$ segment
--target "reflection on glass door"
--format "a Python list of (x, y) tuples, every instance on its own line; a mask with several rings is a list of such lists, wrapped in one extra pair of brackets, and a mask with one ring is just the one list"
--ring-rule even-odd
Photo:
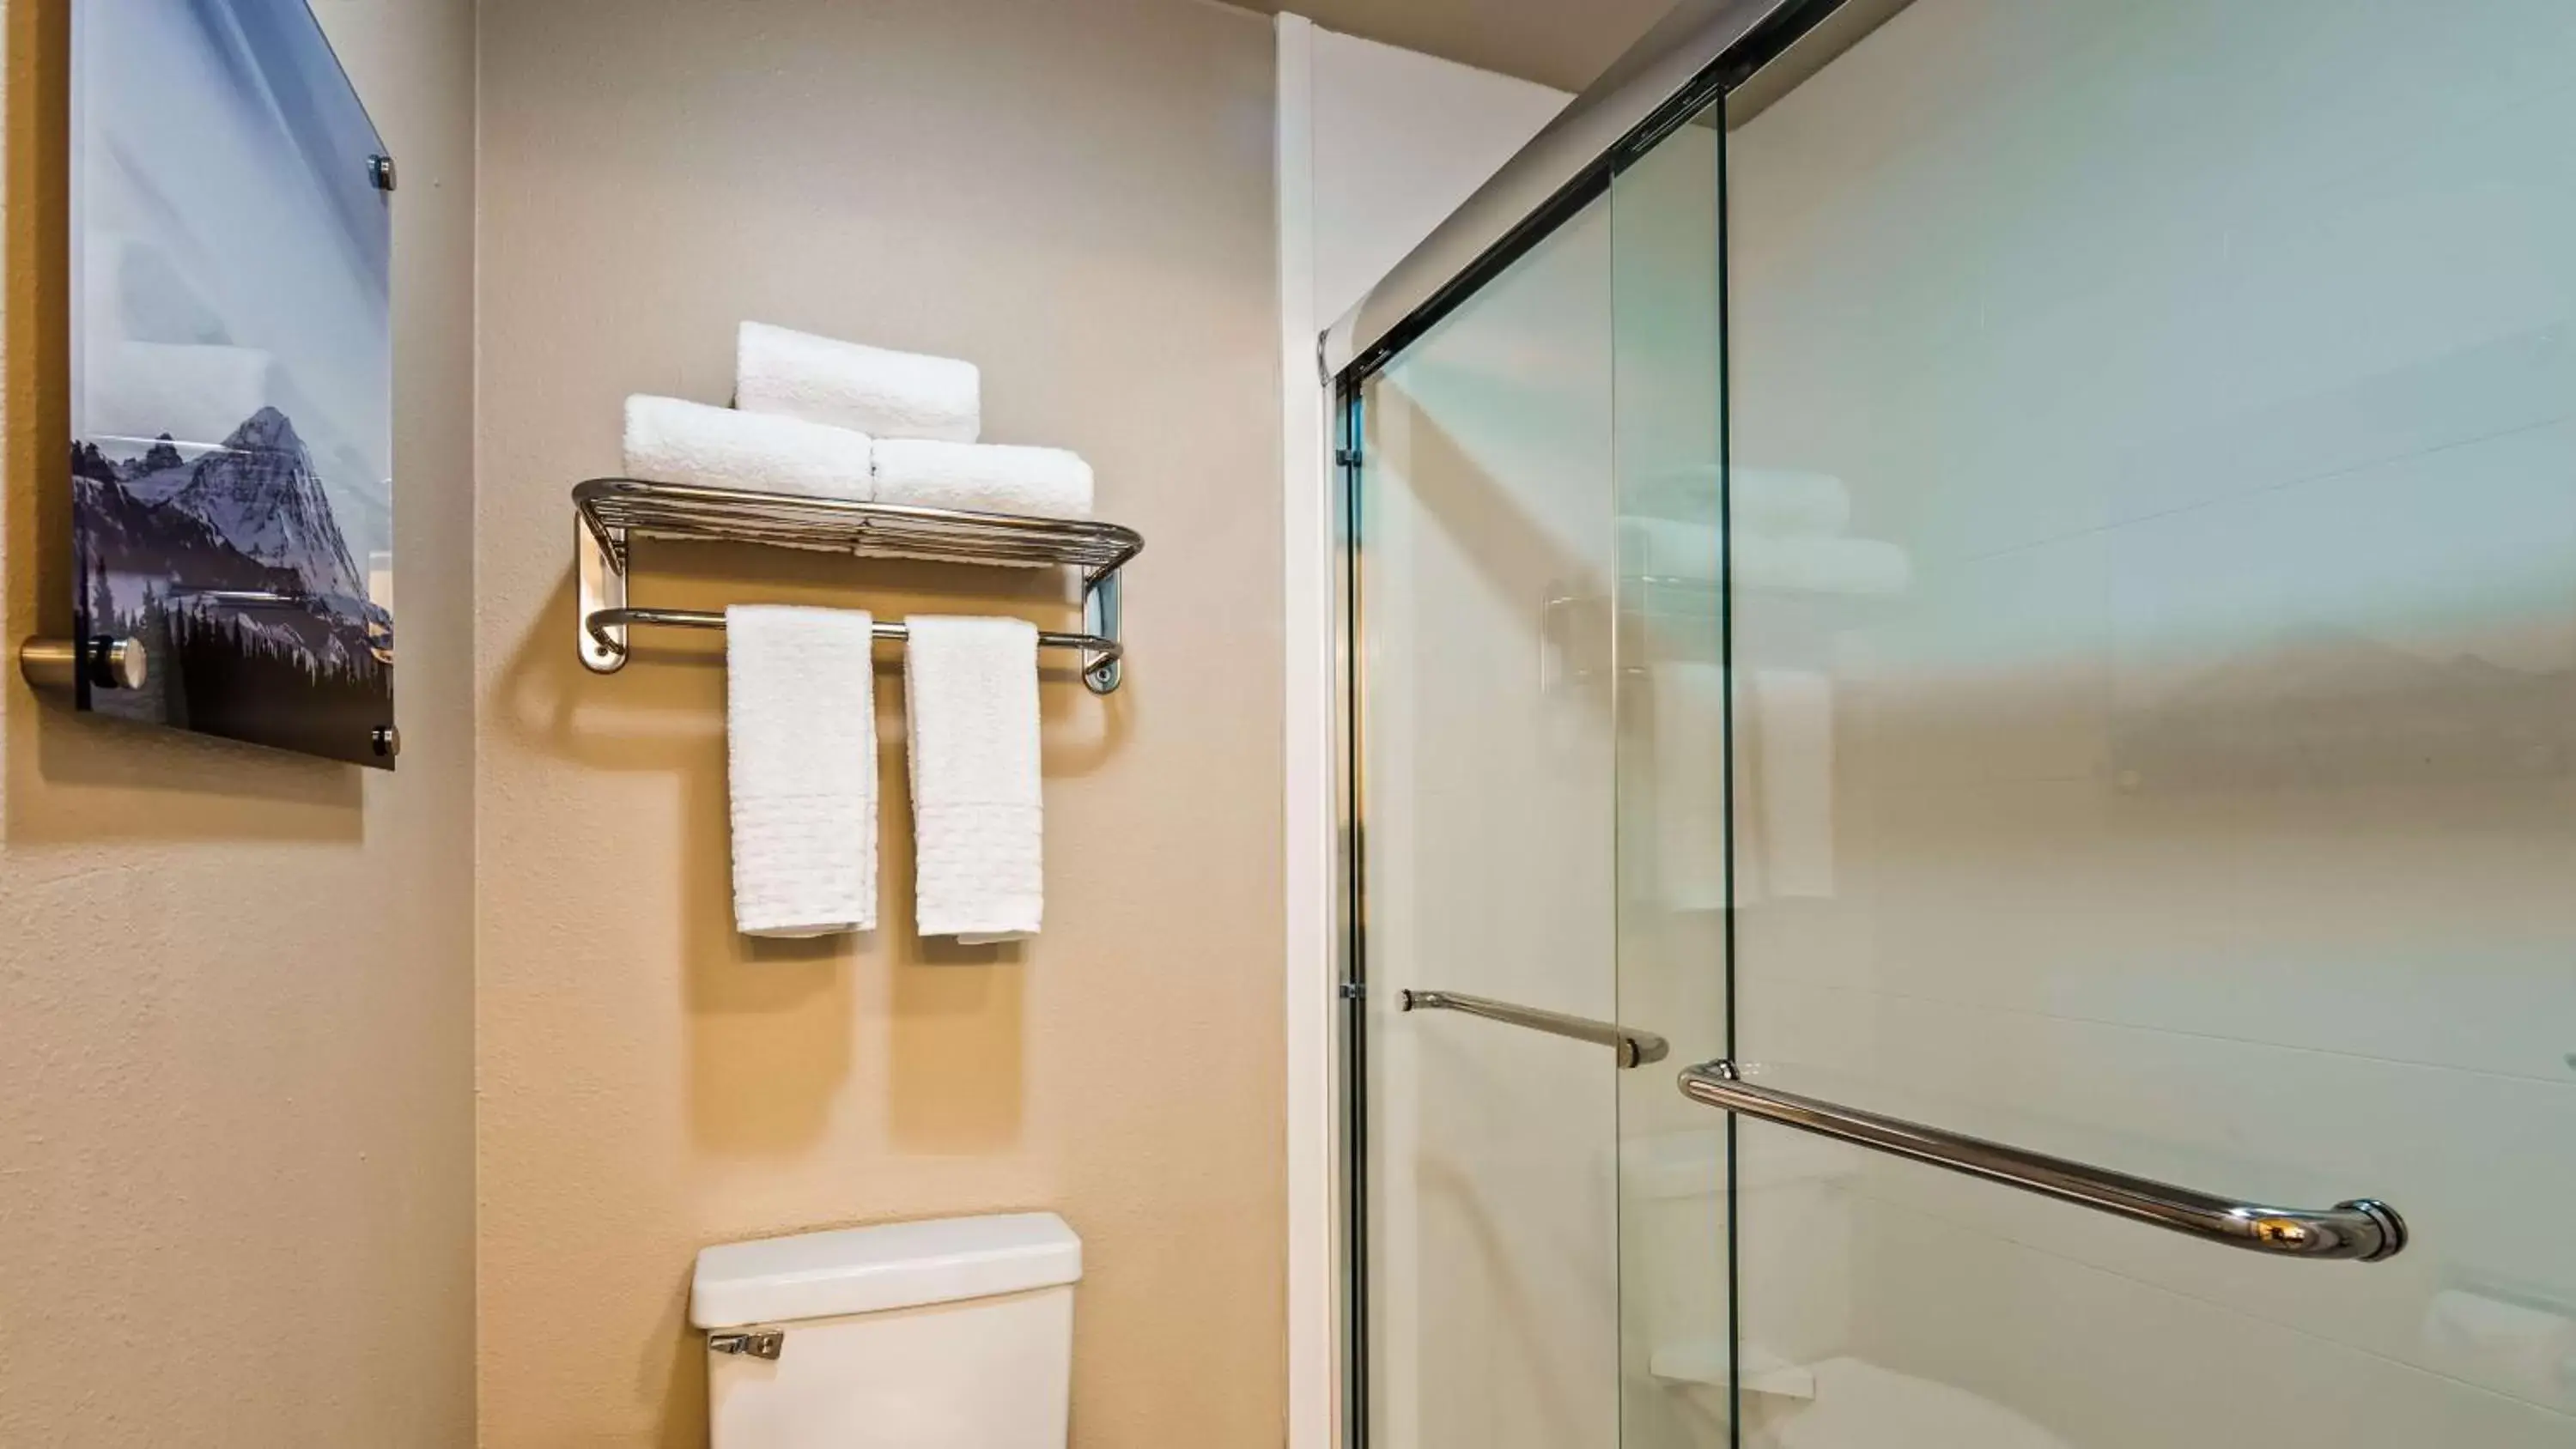
[[(2394, 1201), (2413, 1230), (2403, 1255), (2368, 1265), (2252, 1255), (1751, 1120), (1737, 1125), (1742, 1443), (1788, 1449), (2148, 1449), (2263, 1444), (2539, 1449), (2576, 1440), (2576, 890), (2576, 73), (2576, 13), (2559, 0), (2474, 0), (2443, 6), (1922, 0), (1727, 137), (1737, 1056), (1757, 1082), (2257, 1202)], [(1758, 516), (1790, 478), (1815, 515), (1800, 533)]]
[(1616, 566), (1612, 514), (1608, 207), (1596, 202), (1367, 382), (1360, 396), (1356, 639), (1363, 830), (1361, 1030), (1367, 1442), (1375, 1449), (1548, 1449), (1610, 1443), (1615, 1432), (1616, 1213), (1612, 1177), (1615, 1049), (1530, 1023), (1604, 1022), (1613, 1016), (1614, 865), (1609, 597)]
[(1618, 1100), (1620, 1440), (1628, 1449), (1726, 1449), (1735, 1369), (1727, 1250), (1727, 1122), (1674, 1092), (1673, 1068), (1726, 1055), (1727, 758), (1728, 664), (1724, 627), (1723, 356), (1720, 127), (1711, 108), (1620, 172), (1610, 184), (1618, 562), (1614, 689), (1618, 818), (1616, 1002), (1619, 1019), (1670, 1038), (1674, 1059), (1665, 1068), (1621, 1074)]
[[(2576, 12), (2559, 0), (2395, 7), (2338, 0), (1917, 0), (1800, 82), (1752, 86), (1618, 165), (1605, 190), (1354, 390), (1355, 1131), (1356, 1374), (1370, 1449), (2202, 1449), (2253, 1444), (2558, 1449), (2576, 1440), (2576, 676)], [(1793, 1094), (2309, 1217), (2228, 1219), (2257, 1253), (1707, 1105), (1676, 1090), (1675, 1070), (1725, 1060), (1737, 1095)]]

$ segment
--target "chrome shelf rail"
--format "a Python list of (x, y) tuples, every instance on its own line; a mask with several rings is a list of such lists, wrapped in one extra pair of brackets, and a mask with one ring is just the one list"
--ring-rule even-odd
[(1682, 1094), (1703, 1104), (2239, 1248), (2280, 1256), (2373, 1262), (2395, 1256), (2407, 1243), (2407, 1227), (2394, 1208), (2373, 1199), (2356, 1199), (2325, 1210), (2281, 1208), (2229, 1200), (2181, 1187), (1753, 1084), (1728, 1060), (1687, 1067), (1678, 1076)]
[[(840, 500), (605, 477), (575, 485), (577, 585), (581, 662), (596, 673), (616, 672), (629, 659), (628, 632), (634, 625), (721, 629), (720, 613), (630, 607), (631, 541), (638, 536), (700, 541), (743, 542), (876, 557), (981, 565), (1074, 567), (1082, 572), (1084, 620), (1081, 633), (1041, 632), (1042, 645), (1079, 649), (1085, 684), (1098, 695), (1116, 691), (1123, 677), (1119, 571), (1143, 550), (1143, 538), (1132, 529), (1090, 520), (1055, 519)], [(904, 638), (901, 624), (881, 623), (879, 638)]]
[[(715, 630), (725, 629), (725, 616), (719, 612), (646, 608), (599, 609), (588, 616), (588, 626), (594, 638), (607, 648), (608, 633), (634, 625)], [(1079, 649), (1089, 656), (1115, 661), (1124, 652), (1122, 643), (1097, 635), (1040, 630), (1036, 638), (1041, 647)], [(872, 628), (873, 637), (881, 641), (903, 641), (909, 638), (909, 628), (900, 621), (876, 620)]]
[(1609, 1046), (1616, 1050), (1619, 1068), (1630, 1069), (1665, 1059), (1670, 1049), (1666, 1040), (1659, 1035), (1607, 1022), (1460, 993), (1432, 990), (1403, 990), (1400, 995), (1400, 1010), (1448, 1010), (1553, 1035)]

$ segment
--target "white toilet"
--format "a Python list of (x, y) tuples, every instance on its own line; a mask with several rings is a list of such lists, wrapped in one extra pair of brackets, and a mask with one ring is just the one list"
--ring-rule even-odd
[(1074, 1286), (1081, 1274), (1081, 1242), (1064, 1221), (1050, 1212), (918, 1221), (713, 1246), (697, 1257), (690, 1321), (707, 1332), (712, 1449), (1064, 1449), (1067, 1439)]

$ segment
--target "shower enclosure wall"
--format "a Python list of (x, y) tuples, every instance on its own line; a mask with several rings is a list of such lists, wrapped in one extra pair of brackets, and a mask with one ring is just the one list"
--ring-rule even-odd
[(2205, 0), (1710, 0), (1679, 11), (1334, 332), (1347, 558), (1346, 1445), (1378, 1448), (2158, 1449), (2258, 1444), (2576, 1446), (2576, 630), (2576, 12), (2555, 0), (2467, 0), (2450, 6)]

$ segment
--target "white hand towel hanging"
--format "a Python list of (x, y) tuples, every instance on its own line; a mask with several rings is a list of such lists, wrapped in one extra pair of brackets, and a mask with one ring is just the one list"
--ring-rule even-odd
[(1715, 663), (1676, 661), (1652, 665), (1653, 791), (1654, 853), (1663, 904), (1672, 911), (1714, 911), (1727, 905), (1726, 671)]
[(1037, 629), (1023, 620), (988, 617), (912, 617), (905, 663), (909, 773), (914, 820), (918, 932), (976, 943), (1035, 935), (1043, 913), (1042, 825)]
[(642, 480), (864, 501), (872, 496), (871, 440), (864, 434), (785, 417), (757, 415), (670, 398), (640, 395), (627, 399), (624, 442), (626, 475)]
[(1739, 669), (1737, 772), (1738, 780), (1737, 858), (1739, 870), (1755, 873), (1738, 877), (1739, 904), (1766, 896), (1828, 898), (1836, 895), (1834, 806), (1836, 771), (1833, 679), (1825, 673), (1802, 669), (1753, 667)]
[(866, 612), (775, 606), (733, 606), (726, 611), (727, 711), (733, 891), (737, 929), (752, 936), (805, 937), (875, 928), (878, 831), (872, 660), (873, 620)]
[[(1833, 683), (1828, 676), (1812, 671), (1756, 667), (1736, 671), (1733, 904), (1750, 907), (1772, 897), (1832, 897), (1835, 891)], [(1676, 660), (1649, 665), (1652, 692), (1654, 849), (1661, 900), (1670, 911), (1710, 911), (1728, 905), (1729, 798), (1726, 786), (1728, 670), (1715, 663)]]
[(1093, 469), (1078, 455), (1063, 449), (995, 444), (961, 444), (916, 440), (880, 439), (873, 451), (876, 497), (881, 502), (961, 510), (1078, 519), (1093, 515)]
[(736, 406), (746, 412), (783, 415), (885, 437), (912, 438), (971, 443), (980, 435), (980, 371), (970, 362), (845, 342), (755, 322), (743, 322), (738, 331)]

